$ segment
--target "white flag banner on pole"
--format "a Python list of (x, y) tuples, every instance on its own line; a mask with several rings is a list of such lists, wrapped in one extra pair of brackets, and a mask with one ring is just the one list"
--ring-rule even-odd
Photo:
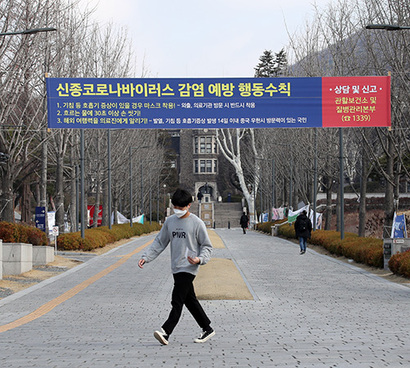
[(309, 205), (307, 205), (303, 207), (296, 211), (293, 211), (289, 209), (288, 218), (288, 222), (291, 223), (295, 222), (298, 215), (304, 211), (306, 211), (308, 215), (309, 213)]

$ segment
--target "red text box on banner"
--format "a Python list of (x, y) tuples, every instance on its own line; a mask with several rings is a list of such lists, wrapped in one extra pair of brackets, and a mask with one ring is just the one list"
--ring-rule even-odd
[(322, 77), (322, 127), (387, 127), (391, 126), (390, 81), (390, 77)]

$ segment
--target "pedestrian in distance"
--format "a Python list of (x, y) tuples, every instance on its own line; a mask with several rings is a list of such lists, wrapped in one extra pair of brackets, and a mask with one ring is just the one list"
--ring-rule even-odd
[(244, 211), (240, 219), (240, 224), (243, 230), (243, 234), (246, 234), (246, 229), (248, 228), (249, 224), (249, 219), (245, 212)]
[(203, 197), (203, 195), (201, 191), (199, 191), (197, 195), (198, 202), (201, 203), (201, 201)]
[(193, 282), (200, 266), (205, 264), (211, 259), (212, 247), (204, 222), (195, 215), (189, 212), (192, 196), (188, 191), (178, 188), (173, 195), (171, 201), (174, 207), (174, 214), (165, 221), (161, 230), (153, 242), (142, 256), (138, 263), (139, 267), (143, 268), (144, 264), (153, 261), (169, 244), (171, 249), (171, 265), (174, 281), (171, 303), (172, 307), (168, 318), (162, 326), (161, 331), (154, 331), (154, 337), (163, 345), (168, 345), (169, 339), (181, 316), (184, 304), (202, 329), (202, 334), (193, 342), (200, 343), (205, 342), (215, 334), (210, 320), (197, 299), (194, 289)]
[(301, 255), (306, 253), (307, 241), (307, 239), (311, 237), (312, 225), (311, 220), (307, 217), (307, 213), (304, 209), (298, 216), (296, 220), (294, 225), (296, 237), (297, 238), (299, 239), (300, 251)]

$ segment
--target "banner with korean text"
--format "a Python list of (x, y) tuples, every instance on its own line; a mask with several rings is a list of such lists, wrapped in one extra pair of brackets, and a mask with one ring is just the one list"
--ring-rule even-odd
[(247, 128), (292, 127), (296, 128), (313, 127), (391, 127), (390, 88), (390, 77), (334, 77), (292, 78), (209, 78), (169, 79), (162, 78), (150, 79), (47, 78), (48, 128), (102, 128), (129, 129), (137, 128), (160, 129), (211, 128)]

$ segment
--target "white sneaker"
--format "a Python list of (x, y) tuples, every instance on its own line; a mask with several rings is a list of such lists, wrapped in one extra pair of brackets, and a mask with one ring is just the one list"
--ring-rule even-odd
[(154, 337), (163, 345), (168, 345), (168, 341), (169, 335), (167, 335), (165, 331), (161, 328), (161, 331), (155, 331), (154, 333)]

